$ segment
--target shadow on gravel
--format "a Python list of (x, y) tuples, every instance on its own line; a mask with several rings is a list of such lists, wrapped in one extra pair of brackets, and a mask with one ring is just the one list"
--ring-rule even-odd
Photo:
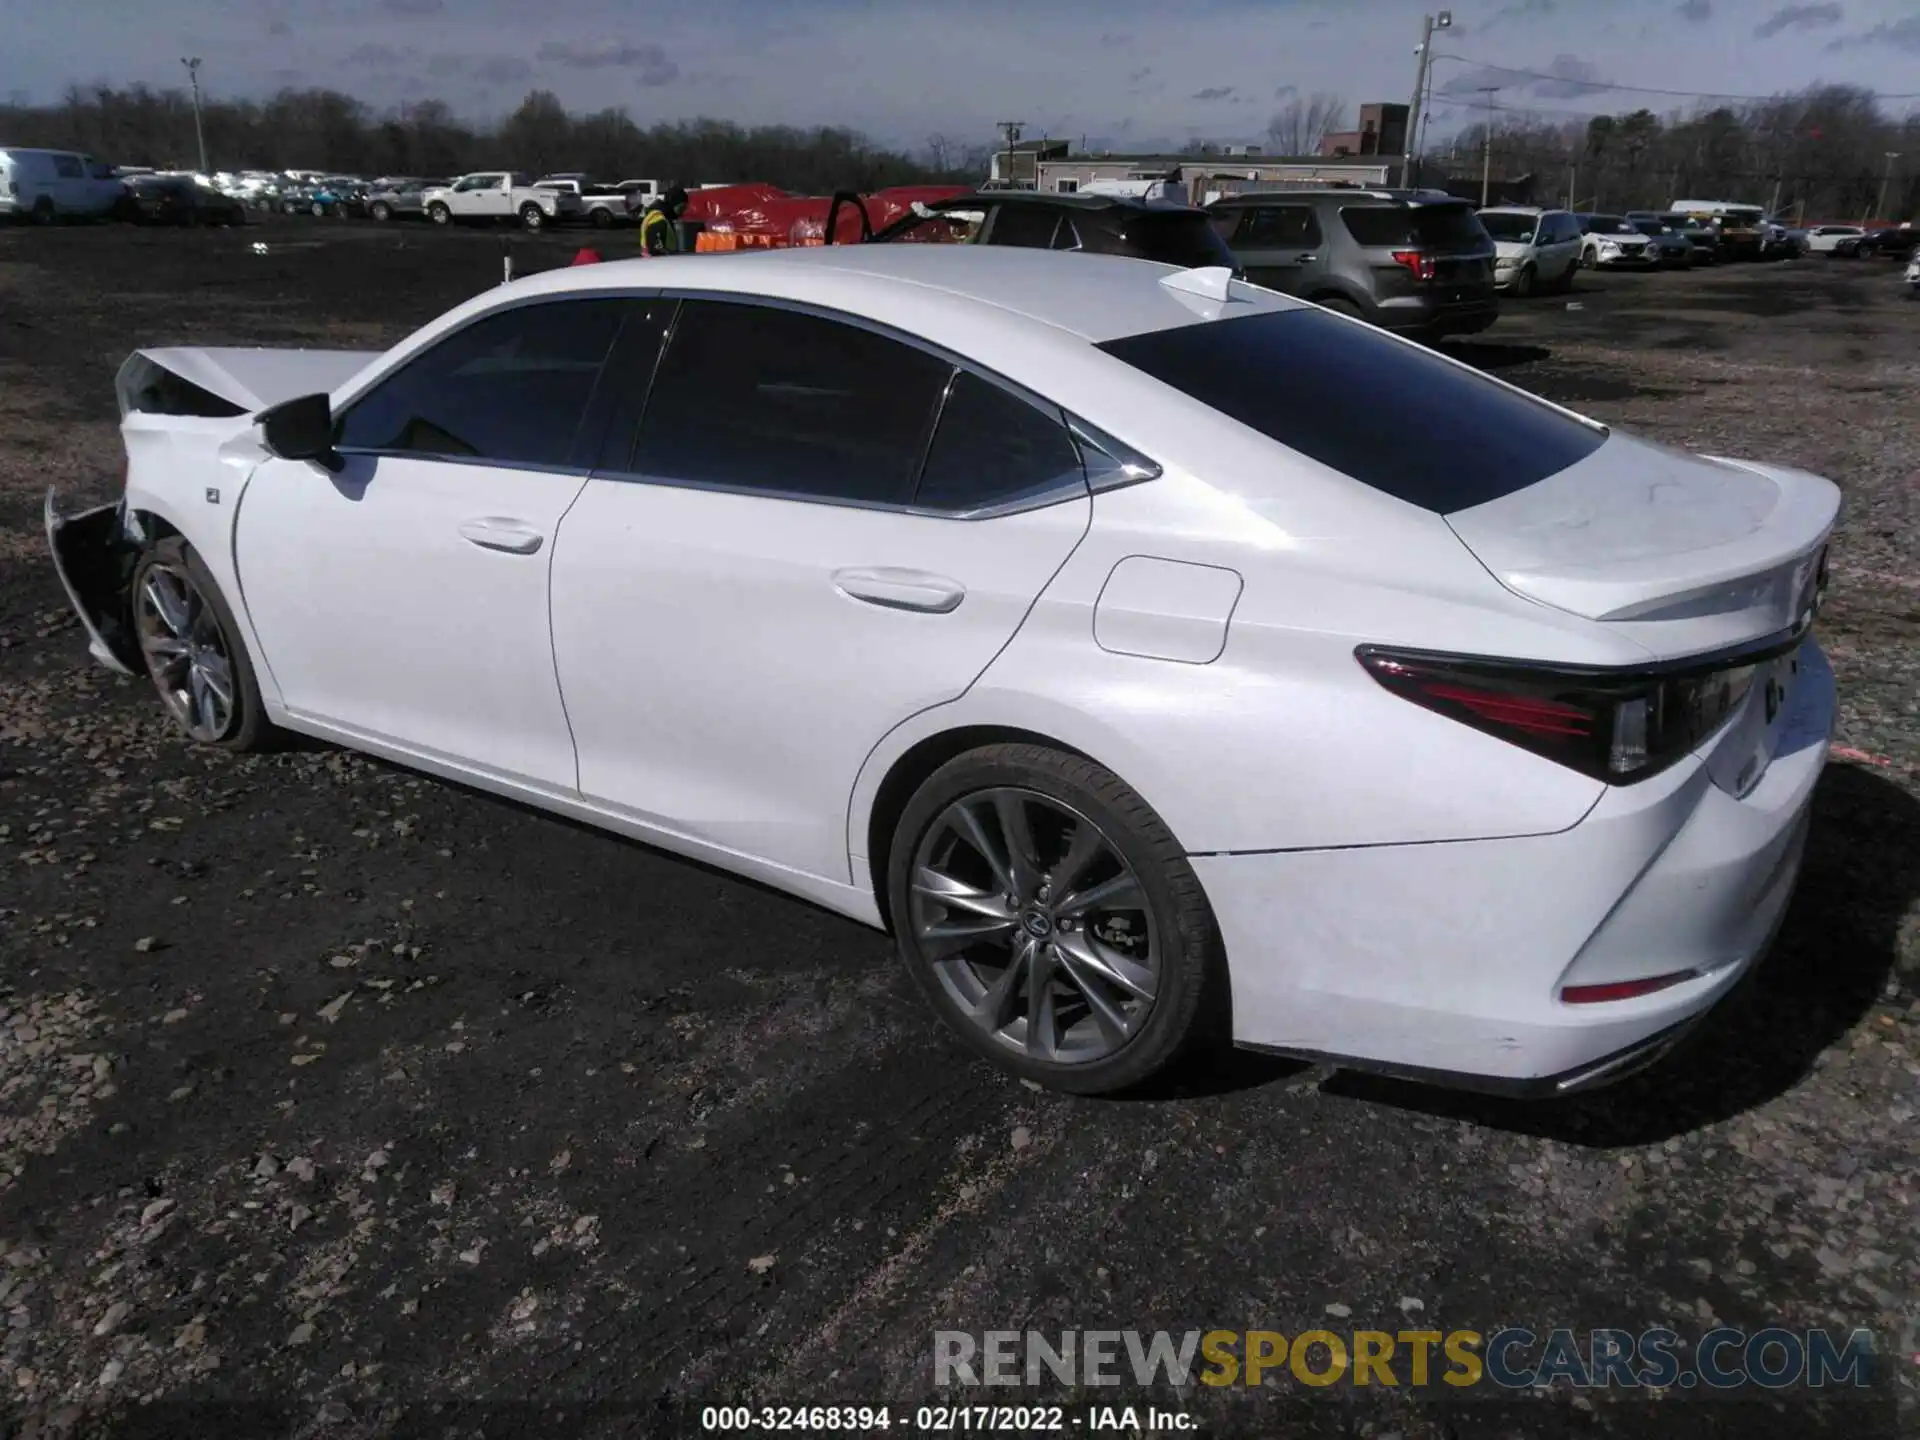
[(1328, 1093), (1592, 1147), (1636, 1146), (1662, 1141), (1768, 1103), (1806, 1077), (1824, 1050), (1842, 1043), (1890, 987), (1916, 978), (1898, 975), (1901, 919), (1920, 894), (1920, 799), (1868, 769), (1835, 763), (1825, 773), (1815, 797), (1813, 829), (1796, 893), (1774, 949), (1667, 1059), (1611, 1087), (1561, 1101), (1522, 1101), (1436, 1089), (1356, 1072), (1339, 1072), (1320, 1087)]

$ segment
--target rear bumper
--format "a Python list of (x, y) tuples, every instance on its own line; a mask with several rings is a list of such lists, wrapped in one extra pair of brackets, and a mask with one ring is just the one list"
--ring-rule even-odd
[[(1656, 1058), (1732, 989), (1769, 946), (1793, 892), (1807, 838), (1811, 796), (1825, 763), (1834, 713), (1833, 677), (1817, 647), (1808, 641), (1771, 762), (1754, 789), (1739, 798), (1716, 785), (1706, 764), (1697, 760), (1635, 786), (1610, 788), (1585, 820), (1558, 834), (1513, 839), (1193, 857), (1227, 942), (1237, 1043), (1455, 1085), (1527, 1094), (1561, 1094), (1617, 1078)], [(1565, 1004), (1561, 987), (1681, 973), (1691, 977), (1651, 994), (1600, 1004)]]

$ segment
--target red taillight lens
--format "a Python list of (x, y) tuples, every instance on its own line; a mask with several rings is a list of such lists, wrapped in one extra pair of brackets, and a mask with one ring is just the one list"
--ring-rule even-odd
[(1418, 251), (1396, 251), (1391, 253), (1391, 259), (1404, 267), (1416, 278), (1423, 281), (1430, 281), (1436, 277), (1436, 262), (1431, 255)]
[(1745, 698), (1759, 669), (1752, 661), (1697, 672), (1667, 675), (1578, 671), (1485, 659), (1361, 647), (1356, 658), (1382, 686), (1417, 704), (1608, 783), (1628, 783), (1653, 776), (1685, 756), (1722, 725)]
[(1649, 978), (1589, 985), (1564, 986), (1560, 993), (1561, 1001), (1570, 1004), (1589, 1004), (1623, 1000), (1657, 992), (1693, 978), (1699, 972), (1688, 970)]

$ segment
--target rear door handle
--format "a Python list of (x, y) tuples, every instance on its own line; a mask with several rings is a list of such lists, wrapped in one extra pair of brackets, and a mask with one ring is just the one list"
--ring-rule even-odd
[(542, 546), (544, 536), (521, 521), (506, 517), (481, 517), (461, 522), (457, 532), (468, 541), (481, 547), (516, 554), (532, 554)]
[(1296, 256), (1296, 263), (1303, 264), (1313, 263), (1318, 259), (1317, 254), (1309, 253)]
[(939, 614), (949, 613), (959, 606), (966, 593), (963, 585), (949, 578), (919, 570), (897, 567), (841, 568), (832, 575), (834, 586), (848, 597), (889, 608)]

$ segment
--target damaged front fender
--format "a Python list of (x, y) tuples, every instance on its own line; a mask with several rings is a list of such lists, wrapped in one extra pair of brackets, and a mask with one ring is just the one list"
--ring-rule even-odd
[(137, 537), (128, 532), (123, 502), (116, 502), (65, 515), (60, 512), (54, 490), (50, 488), (45, 501), (45, 524), (55, 566), (66, 595), (87, 634), (90, 654), (108, 669), (130, 676), (139, 674), (143, 663), (131, 623), (128, 589), (140, 549)]

